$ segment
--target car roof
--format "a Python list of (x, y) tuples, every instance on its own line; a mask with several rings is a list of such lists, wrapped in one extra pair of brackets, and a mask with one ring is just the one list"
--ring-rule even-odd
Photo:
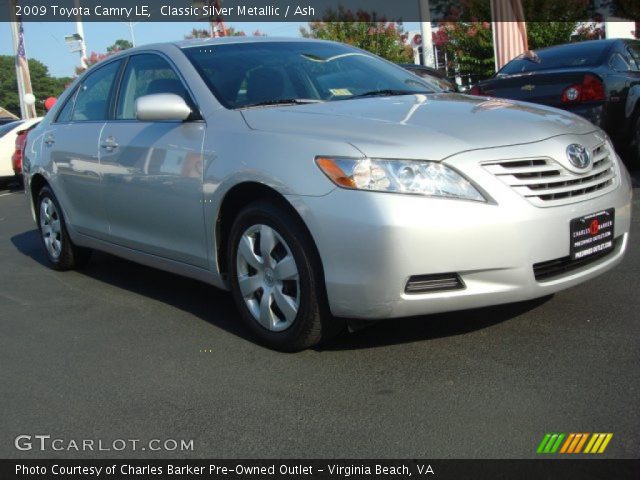
[(167, 52), (176, 47), (181, 49), (201, 46), (233, 44), (266, 43), (293, 42), (327, 43), (332, 44), (339, 43), (327, 40), (312, 39), (301, 37), (277, 37), (255, 36), (230, 36), (224, 37), (161, 42), (142, 45), (132, 48), (120, 51), (115, 54), (111, 55), (100, 63), (114, 60), (143, 51), (156, 50)]
[(622, 42), (624, 39), (601, 39), (599, 40), (591, 40), (575, 42), (567, 43), (543, 48), (534, 50), (536, 53), (554, 50), (554, 51), (569, 50), (576, 48), (582, 48), (591, 46), (595, 47), (604, 46), (611, 46), (618, 42)]

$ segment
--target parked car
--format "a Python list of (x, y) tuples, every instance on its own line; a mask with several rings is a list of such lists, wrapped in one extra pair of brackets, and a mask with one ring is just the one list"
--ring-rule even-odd
[(5, 184), (15, 178), (15, 173), (12, 164), (12, 156), (15, 152), (17, 133), (22, 130), (30, 127), (37, 123), (41, 119), (33, 119), (25, 121), (21, 120), (11, 122), (0, 126), (0, 182)]
[(15, 150), (11, 158), (12, 168), (17, 179), (21, 187), (23, 183), (22, 168), (23, 159), (28, 133), (36, 127), (39, 123), (39, 121), (35, 121), (26, 128), (19, 130), (16, 135)]
[(400, 64), (400, 66), (424, 79), (432, 85), (446, 92), (456, 92), (457, 88), (456, 84), (446, 77), (446, 76), (436, 69), (427, 66), (414, 64)]
[(244, 323), (262, 342), (276, 349), (297, 350), (312, 346), (341, 329), (346, 321), (403, 317), (519, 301), (547, 295), (589, 280), (620, 263), (627, 247), (631, 212), (631, 180), (604, 132), (582, 118), (549, 107), (433, 91), (426, 81), (369, 53), (342, 44), (315, 40), (229, 37), (140, 47), (119, 52), (80, 76), (28, 138), (23, 162), (27, 190), (44, 249), (53, 269), (64, 270), (83, 265), (93, 248), (230, 289)]
[(2, 126), (9, 123), (15, 122), (17, 119), (13, 117), (0, 117), (0, 126)]
[(640, 167), (640, 41), (623, 39), (607, 39), (566, 44), (529, 52), (516, 58), (503, 67), (493, 78), (480, 82), (471, 90), (471, 94), (522, 100), (561, 108), (582, 116), (607, 132), (620, 150), (628, 150), (636, 163)]

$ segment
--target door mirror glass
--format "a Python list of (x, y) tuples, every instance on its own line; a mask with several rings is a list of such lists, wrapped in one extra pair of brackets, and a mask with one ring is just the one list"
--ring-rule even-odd
[(135, 101), (135, 109), (136, 119), (142, 121), (184, 121), (191, 115), (192, 111), (183, 98), (179, 95), (168, 93), (161, 93), (142, 96)]

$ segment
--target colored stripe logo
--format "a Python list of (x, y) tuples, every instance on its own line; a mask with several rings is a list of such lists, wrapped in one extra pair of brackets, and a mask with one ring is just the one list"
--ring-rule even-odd
[(613, 436), (613, 433), (547, 433), (538, 446), (537, 451), (538, 454), (581, 454), (600, 454), (604, 453)]

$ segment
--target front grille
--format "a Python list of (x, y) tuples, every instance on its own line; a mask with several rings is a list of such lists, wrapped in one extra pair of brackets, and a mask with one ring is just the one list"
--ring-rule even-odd
[(431, 293), (452, 290), (456, 290), (465, 288), (464, 283), (457, 273), (446, 273), (442, 274), (420, 275), (410, 277), (405, 288), (405, 293), (411, 294)]
[(593, 164), (590, 170), (584, 173), (574, 173), (553, 160), (548, 158), (503, 160), (483, 164), (486, 169), (512, 188), (522, 196), (538, 207), (549, 207), (567, 204), (592, 198), (612, 190), (616, 185), (616, 168), (606, 144), (601, 144), (592, 151)]
[(607, 251), (584, 258), (580, 259), (572, 260), (570, 256), (534, 264), (533, 267), (535, 278), (538, 281), (549, 279), (563, 275), (577, 269), (595, 262), (611, 254), (615, 251), (617, 243), (617, 239), (613, 239), (613, 248)]

